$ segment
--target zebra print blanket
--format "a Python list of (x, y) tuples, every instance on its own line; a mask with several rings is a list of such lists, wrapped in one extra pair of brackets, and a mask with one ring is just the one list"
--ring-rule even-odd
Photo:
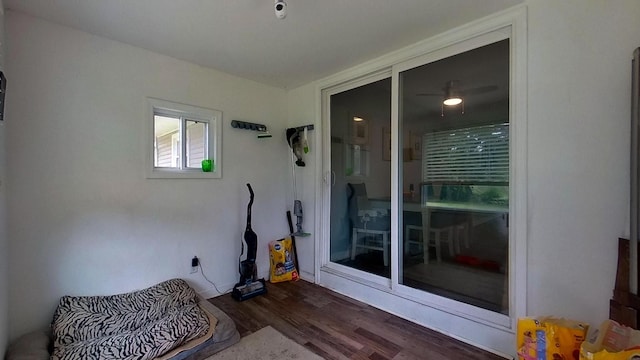
[(143, 360), (155, 358), (183, 343), (205, 335), (210, 326), (208, 317), (198, 305), (196, 292), (183, 279), (172, 279), (140, 291), (110, 296), (62, 297), (54, 315), (52, 326), (54, 341), (52, 360), (92, 359), (132, 359)]

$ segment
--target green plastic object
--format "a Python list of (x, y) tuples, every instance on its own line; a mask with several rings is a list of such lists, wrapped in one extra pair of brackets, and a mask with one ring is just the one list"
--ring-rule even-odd
[(205, 172), (212, 172), (214, 168), (214, 164), (213, 160), (209, 159), (203, 159), (201, 165), (202, 163), (202, 171)]

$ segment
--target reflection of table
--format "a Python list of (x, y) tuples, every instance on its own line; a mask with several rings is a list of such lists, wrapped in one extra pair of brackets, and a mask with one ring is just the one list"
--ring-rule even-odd
[[(437, 234), (444, 232), (448, 233), (447, 240), (450, 256), (455, 256), (461, 252), (461, 243), (464, 243), (465, 248), (469, 248), (472, 235), (472, 228), (480, 224), (493, 219), (497, 216), (508, 214), (509, 208), (508, 204), (495, 204), (464, 202), (442, 201), (427, 201), (425, 207), (421, 207), (423, 230), (423, 248), (425, 259), (429, 259), (428, 247), (430, 232)], [(436, 221), (432, 216), (434, 212), (443, 213), (456, 213), (460, 215), (453, 215), (453, 221), (447, 225), (440, 225), (441, 227), (432, 227), (431, 221)], [(436, 251), (440, 246), (439, 241), (440, 236), (436, 235)]]
[(426, 204), (426, 208), (429, 210), (439, 210), (462, 211), (485, 213), (503, 213), (508, 212), (509, 209), (508, 204), (490, 204), (480, 203), (458, 202), (432, 201), (428, 201)]
[(379, 208), (378, 209), (374, 208), (372, 209), (358, 210), (358, 216), (362, 218), (363, 222), (366, 219), (374, 218), (378, 216), (384, 216), (388, 215), (388, 208)]
[[(480, 214), (478, 216), (472, 217), (468, 221), (465, 233), (465, 244), (468, 240), (470, 235), (471, 228), (488, 220), (499, 214), (509, 214), (509, 204), (494, 204), (467, 202), (441, 201), (427, 201), (426, 203), (418, 202), (405, 201), (401, 203), (401, 210), (407, 212), (422, 213), (423, 244), (423, 248), (425, 259), (428, 259), (428, 248), (427, 244), (429, 235), (429, 229), (423, 226), (431, 221), (431, 213), (434, 211), (442, 211)], [(391, 205), (391, 198), (370, 198), (369, 200), (373, 208), (390, 209)], [(457, 228), (447, 229), (442, 228), (441, 231), (447, 230), (456, 235), (453, 237), (457, 239)], [(453, 241), (449, 241), (449, 245), (450, 253), (453, 253)], [(459, 244), (456, 240), (456, 247), (459, 252)]]
[[(464, 202), (442, 201), (427, 201), (424, 207), (422, 202), (414, 202), (406, 201), (401, 204), (403, 211), (417, 212), (437, 210), (460, 211), (460, 212), (464, 211), (480, 213), (506, 213), (510, 210), (508, 204), (493, 204)], [(369, 200), (373, 208), (390, 209), (391, 207), (391, 202), (389, 198), (371, 198)]]

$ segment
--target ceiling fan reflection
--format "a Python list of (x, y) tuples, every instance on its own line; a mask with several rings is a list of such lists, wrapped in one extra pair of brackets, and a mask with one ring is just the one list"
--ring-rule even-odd
[(466, 96), (475, 95), (491, 92), (497, 90), (498, 86), (494, 85), (482, 86), (473, 88), (463, 89), (460, 88), (459, 81), (455, 80), (451, 80), (446, 82), (445, 86), (442, 90), (442, 92), (436, 93), (420, 93), (416, 96), (438, 96), (443, 98), (441, 105), (441, 116), (444, 116), (444, 106), (452, 106), (461, 105), (461, 113), (464, 114), (464, 99)]

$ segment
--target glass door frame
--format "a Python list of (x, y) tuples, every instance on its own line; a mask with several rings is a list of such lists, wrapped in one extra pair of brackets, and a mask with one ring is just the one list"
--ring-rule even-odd
[[(474, 324), (486, 325), (510, 337), (515, 332), (517, 318), (526, 315), (527, 269), (526, 243), (527, 237), (527, 123), (526, 92), (527, 88), (526, 7), (503, 13), (426, 41), (420, 46), (414, 46), (362, 65), (349, 71), (345, 71), (318, 83), (316, 87), (319, 102), (317, 110), (322, 123), (323, 150), (320, 169), (322, 178), (318, 185), (318, 209), (316, 249), (316, 282), (343, 293), (359, 299), (367, 299), (374, 305), (402, 315), (402, 311), (395, 305), (391, 305), (394, 297), (408, 301), (404, 306), (412, 308), (404, 316), (446, 331), (448, 326), (443, 321), (443, 313), (462, 319), (455, 324), (461, 324), (468, 320), (469, 329), (456, 329), (461, 333), (472, 330)], [(401, 130), (399, 122), (399, 72), (504, 39), (510, 39), (510, 86), (509, 107), (510, 129), (510, 197), (509, 261), (508, 265), (509, 315), (504, 315), (411, 288), (399, 283), (399, 241), (401, 181), (401, 173), (399, 153), (399, 134)], [(373, 76), (387, 73), (392, 72), (391, 124), (392, 138), (391, 165), (391, 218), (391, 279), (380, 280), (375, 276), (329, 262), (329, 237), (330, 185), (332, 181), (330, 151), (329, 96), (338, 92), (370, 82)], [(432, 315), (416, 315), (416, 304), (425, 306), (422, 311)], [(379, 292), (369, 291), (359, 285), (367, 286)], [(467, 337), (483, 338), (487, 334)], [(435, 315), (434, 320), (425, 320)], [(453, 333), (449, 335), (468, 336)]]

